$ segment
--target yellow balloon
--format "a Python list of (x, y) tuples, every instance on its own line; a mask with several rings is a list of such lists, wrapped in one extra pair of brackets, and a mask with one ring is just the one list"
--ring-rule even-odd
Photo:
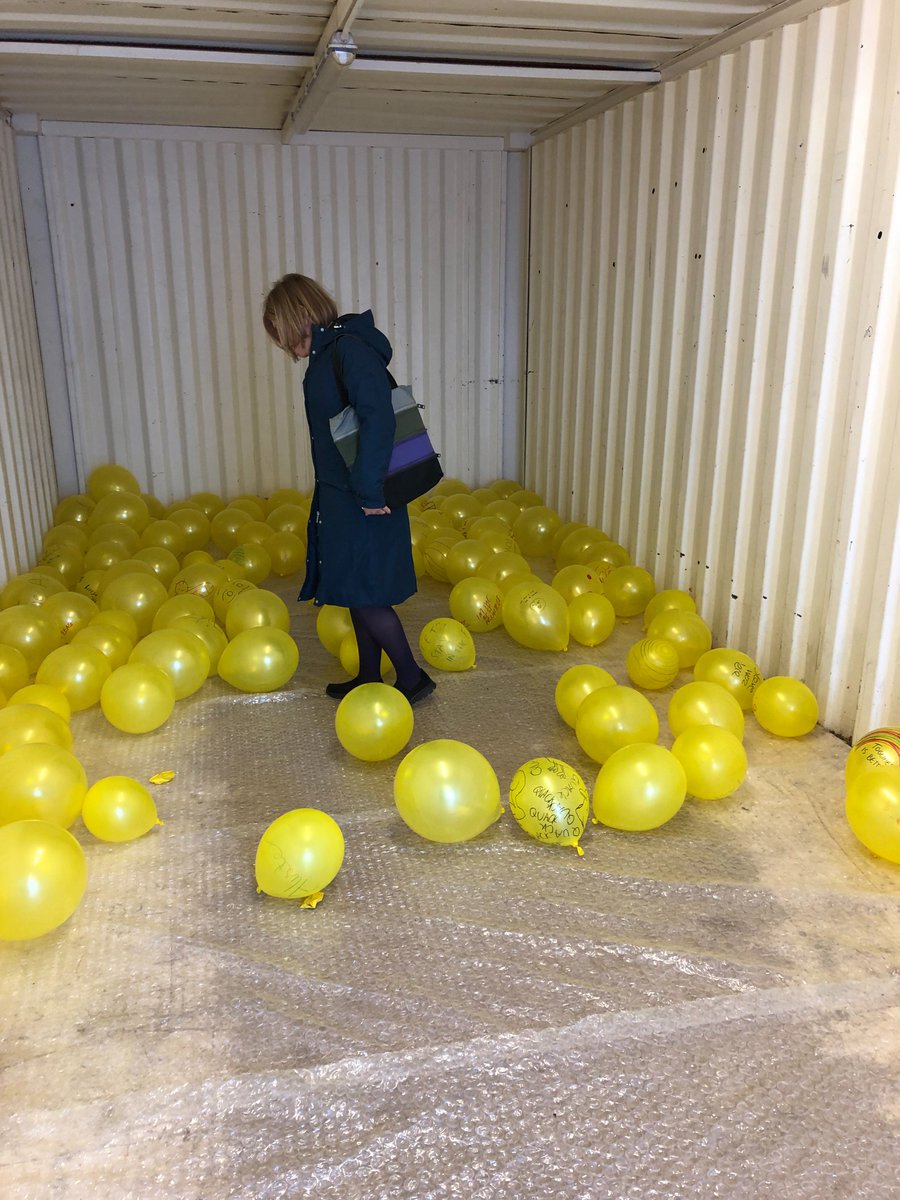
[(702, 800), (717, 800), (729, 796), (740, 787), (747, 773), (747, 755), (742, 743), (733, 733), (716, 725), (694, 726), (688, 728), (675, 739), (671, 751), (684, 768), (688, 793)]
[(579, 707), (586, 697), (599, 688), (614, 685), (616, 681), (612, 675), (604, 669), (590, 664), (581, 664), (567, 669), (560, 678), (555, 688), (555, 703), (560, 716), (570, 727), (574, 728)]
[(179, 559), (186, 553), (189, 548), (188, 537), (179, 524), (167, 518), (152, 520), (141, 533), (140, 542), (141, 548), (163, 548), (168, 550)]
[(759, 724), (769, 732), (782, 737), (798, 737), (809, 733), (815, 726), (818, 719), (818, 705), (814, 693), (801, 681), (792, 677), (774, 676), (761, 681), (753, 692), (752, 703), (753, 712)]
[(153, 519), (157, 519), (165, 516), (165, 509), (161, 501), (156, 497), (149, 493), (142, 492), (140, 494), (147, 506), (149, 515)]
[(306, 537), (309, 518), (309, 509), (296, 503), (287, 502), (277, 506), (271, 510), (266, 518), (266, 522), (273, 531), (289, 533), (302, 540)]
[(169, 550), (161, 546), (157, 547), (139, 548), (133, 553), (133, 561), (141, 562), (150, 567), (152, 571), (168, 590), (179, 571), (180, 567), (179, 559)]
[(610, 600), (617, 615), (621, 617), (633, 617), (644, 611), (655, 593), (655, 586), (652, 576), (645, 569), (631, 565), (627, 565), (614, 568), (604, 581), (604, 591)]
[(502, 624), (502, 594), (498, 585), (493, 581), (477, 576), (471, 576), (460, 580), (452, 589), (449, 598), (449, 605), (453, 618), (472, 632), (486, 632), (496, 628)]
[(627, 831), (644, 831), (656, 828), (670, 820), (680, 809), (685, 799), (687, 787), (684, 769), (672, 752), (657, 745), (635, 744), (623, 747), (610, 756), (600, 771), (594, 788), (593, 805), (596, 820), (610, 827)]
[(475, 577), (483, 578), (479, 572), (480, 565), (493, 556), (494, 552), (486, 543), (468, 537), (461, 540), (449, 549), (444, 561), (444, 567), (447, 579), (451, 584), (456, 585), (465, 579)]
[(515, 587), (521, 584), (527, 584), (532, 587), (539, 586), (543, 587), (546, 586), (544, 582), (540, 577), (530, 571), (528, 572), (516, 572), (510, 575), (507, 575), (498, 582), (498, 586), (503, 599)]
[(316, 630), (319, 640), (329, 653), (335, 656), (339, 656), (342, 643), (349, 633), (353, 633), (353, 627), (348, 608), (339, 606), (324, 605), (319, 608), (316, 620)]
[(743, 739), (745, 723), (743, 712), (739, 703), (729, 691), (718, 684), (701, 681), (695, 681), (684, 685), (676, 690), (670, 700), (668, 708), (668, 721), (671, 732), (675, 738), (692, 726), (714, 725), (726, 729), (739, 739)]
[(881, 727), (867, 733), (855, 743), (848, 755), (845, 766), (845, 778), (848, 785), (860, 774), (865, 771), (900, 767), (900, 727)]
[(54, 573), (63, 581), (64, 587), (71, 588), (84, 570), (84, 551), (70, 545), (62, 545), (58, 544), (51, 546), (45, 550), (41, 557), (39, 565)]
[(405, 695), (396, 688), (383, 683), (366, 683), (356, 687), (343, 698), (338, 707), (335, 720), (336, 735), (343, 748), (355, 757), (368, 762), (382, 761), (395, 755), (406, 746), (413, 732), (413, 715), (411, 706)]
[(554, 845), (573, 846), (582, 854), (579, 844), (590, 810), (590, 796), (582, 777), (569, 765), (557, 759), (545, 757), (530, 759), (514, 774), (509, 791), (510, 811), (523, 830), (538, 841)]
[(439, 510), (449, 517), (457, 528), (461, 529), (465, 521), (481, 514), (483, 505), (468, 492), (447, 495), (439, 504)]
[(104, 464), (94, 468), (90, 473), (87, 480), (87, 492), (89, 496), (95, 503), (103, 496), (111, 492), (120, 491), (136, 494), (140, 494), (140, 486), (134, 475), (125, 468), (117, 464)]
[(259, 627), (275, 628), (287, 633), (290, 627), (290, 615), (286, 604), (278, 595), (264, 588), (255, 588), (238, 594), (228, 607), (225, 617), (225, 630), (231, 640), (240, 632)]
[(152, 626), (153, 631), (170, 627), (180, 618), (187, 615), (211, 620), (215, 620), (213, 605), (201, 595), (193, 592), (187, 592), (172, 596), (161, 604), (154, 615)]
[(633, 644), (626, 657), (626, 671), (635, 686), (650, 690), (666, 687), (675, 679), (679, 668), (677, 647), (665, 638), (646, 637)]
[(0, 826), (15, 821), (35, 819), (49, 821), (67, 828), (71, 826), (79, 814), (87, 787), (86, 774), (80, 762), (70, 750), (58, 745), (34, 742), (12, 748), (0, 757)]
[(11, 707), (20, 704), (35, 704), (46, 708), (68, 722), (71, 716), (71, 707), (62, 692), (56, 687), (35, 683), (24, 687), (15, 692), (9, 699), (8, 703)]
[(210, 659), (204, 642), (196, 635), (186, 630), (174, 628), (163, 628), (150, 633), (136, 644), (129, 658), (130, 663), (148, 663), (157, 667), (167, 675), (173, 684), (176, 700), (185, 698), (195, 693), (208, 678), (210, 667)]
[(761, 681), (761, 676), (755, 662), (747, 655), (740, 651), (730, 648), (715, 648), (701, 655), (694, 667), (694, 680), (719, 684), (731, 693), (744, 711), (750, 709), (755, 691)]
[[(108, 543), (115, 543), (124, 551), (125, 555), (129, 555), (137, 551), (141, 544), (141, 535), (132, 527), (122, 522), (114, 521), (107, 521), (89, 527), (89, 550), (94, 547)], [(90, 551), (85, 551), (87, 566), (93, 565), (88, 556)]]
[(121, 610), (128, 612), (136, 621), (139, 634), (142, 636), (151, 631), (152, 622), (157, 610), (168, 597), (167, 589), (155, 575), (133, 572), (119, 577), (113, 580), (105, 587), (100, 598), (100, 611)]
[(442, 843), (455, 843), (473, 839), (497, 820), (502, 813), (498, 778), (489, 762), (478, 751), (462, 742), (448, 739), (440, 739), (423, 743), (407, 754), (398, 767), (394, 782), (395, 803), (402, 819), (414, 832), (429, 840)]
[(494, 492), (500, 497), (505, 498), (517, 491), (522, 490), (519, 482), (509, 479), (498, 479), (489, 485), (489, 489)]
[(214, 604), (217, 593), (228, 581), (224, 565), (227, 559), (217, 563), (205, 560), (184, 567), (173, 577), (168, 590), (170, 597), (194, 594)]
[(249, 523), (254, 519), (246, 510), (229, 505), (215, 514), (211, 520), (211, 539), (216, 548), (222, 553), (226, 555), (239, 544), (241, 528)]
[(567, 648), (569, 639), (568, 608), (562, 597), (548, 585), (538, 583), (533, 585), (527, 582), (515, 585), (504, 597), (502, 612), (503, 623), (508, 633), (519, 643), (533, 649), (552, 651), (562, 651)]
[(265, 547), (269, 554), (272, 572), (280, 577), (284, 577), (300, 570), (304, 565), (306, 557), (306, 543), (299, 535), (287, 530), (273, 532)]
[[(485, 504), (483, 511), (485, 517), (493, 517), (505, 525), (510, 536), (512, 536), (512, 527), (521, 510), (507, 499), (499, 497), (493, 501)], [(472, 536), (477, 536), (471, 529), (466, 531)]]
[(170, 511), (167, 515), (168, 520), (179, 526), (185, 536), (186, 546), (186, 551), (201, 550), (205, 548), (210, 539), (211, 528), (209, 519), (201, 507), (182, 506)]
[(900, 769), (864, 770), (848, 787), (846, 802), (846, 815), (853, 833), (872, 853), (893, 863), (900, 863)]
[(425, 571), (433, 578), (440, 582), (448, 582), (448, 577), (446, 569), (446, 559), (451, 549), (460, 541), (464, 540), (457, 534), (439, 535), (427, 542), (424, 552)]
[(494, 554), (480, 565), (479, 572), (480, 576), (500, 584), (506, 577), (516, 573), (530, 573), (530, 565), (522, 555), (511, 551), (501, 551)]
[[(215, 591), (212, 595), (212, 607), (215, 611), (217, 622), (223, 625), (226, 620), (226, 616), (236, 597), (245, 592), (252, 592), (256, 587), (256, 583), (252, 583), (248, 580), (230, 580), (226, 577), (216, 587)], [(228, 562), (228, 559), (223, 559), (223, 562)]]
[(147, 504), (138, 493), (124, 490), (117, 490), (104, 494), (98, 498), (95, 506), (88, 519), (87, 526), (89, 530), (108, 522), (119, 522), (129, 525), (139, 533), (150, 523), (150, 516)]
[(210, 492), (193, 493), (190, 498), (193, 503), (197, 504), (210, 520), (220, 511), (226, 506), (223, 500), (218, 494)]
[(608, 535), (595, 527), (582, 526), (574, 528), (562, 541), (555, 551), (555, 561), (558, 569), (575, 564), (584, 564), (594, 561), (600, 548), (609, 541)]
[(74, 548), (84, 553), (89, 545), (88, 535), (84, 528), (73, 522), (64, 522), (52, 526), (45, 534), (42, 540), (42, 544), (45, 549), (55, 545), (66, 545)]
[(99, 603), (99, 598), (105, 574), (105, 569), (96, 569), (84, 572), (75, 585), (75, 590), (91, 599), (95, 604)]
[(0, 755), (4, 755), (15, 747), (33, 743), (52, 744), (70, 750), (73, 743), (72, 733), (67, 720), (43, 705), (27, 702), (5, 707), (0, 712)]
[(0, 940), (25, 940), (41, 936), (58, 927), (72, 915), (80, 903), (86, 886), (87, 870), (84, 852), (74, 837), (59, 825), (39, 820), (26, 820), (12, 823), (0, 828)]
[(569, 625), (571, 637), (580, 644), (589, 647), (597, 646), (606, 640), (611, 634), (615, 626), (616, 616), (611, 603), (605, 595), (589, 592), (585, 592), (574, 597), (568, 606)]
[(183, 630), (199, 638), (203, 643), (209, 657), (209, 676), (218, 676), (218, 666), (220, 658), (228, 643), (228, 639), (225, 633), (213, 618), (187, 614), (174, 619), (170, 628)]
[[(339, 648), (338, 657), (342, 667), (350, 678), (356, 678), (359, 673), (359, 654), (355, 631), (351, 628), (350, 632), (345, 635)], [(392, 663), (383, 650), (381, 653), (379, 669), (382, 676), (392, 669)]]
[[(228, 558), (244, 568), (246, 578), (259, 586), (271, 573), (271, 558), (267, 550), (263, 545), (256, 542), (242, 542), (229, 553)], [(266, 541), (271, 535), (271, 530), (267, 528)]]
[(127, 558), (114, 563), (105, 570), (100, 584), (99, 591), (101, 597), (113, 581), (127, 575), (137, 575), (155, 578), (155, 573), (150, 565), (142, 560), (134, 558)]
[(101, 778), (87, 790), (82, 807), (82, 820), (89, 832), (99, 839), (111, 842), (123, 842), (141, 837), (156, 825), (161, 825), (154, 800), (145, 786), (133, 778), (119, 775)]
[(670, 607), (654, 617), (647, 628), (648, 637), (665, 639), (675, 646), (677, 652), (679, 669), (693, 667), (701, 655), (710, 649), (712, 642), (712, 634), (710, 629), (697, 613)]
[(452, 618), (436, 618), (426, 624), (419, 635), (419, 647), (427, 662), (438, 669), (450, 671), (461, 671), (471, 669), (475, 664), (475, 645), (470, 631), (459, 621)]
[(72, 640), (71, 646), (75, 648), (90, 647), (100, 651), (107, 659), (111, 671), (127, 662), (134, 645), (133, 640), (118, 626), (102, 622), (93, 622), (78, 632)]
[(135, 734), (150, 732), (160, 727), (171, 715), (176, 698), (174, 685), (168, 675), (157, 666), (144, 662), (130, 662), (113, 671), (102, 687), (100, 699), (101, 709), (109, 722), (122, 731)]
[(551, 586), (562, 595), (567, 604), (582, 594), (603, 594), (604, 589), (603, 580), (588, 566), (576, 563), (563, 567), (557, 571), (552, 580)]
[(17, 648), (8, 644), (3, 644), (0, 638), (0, 688), (5, 694), (9, 695), (25, 686), (28, 682), (30, 673), (26, 659), (23, 653)]
[(511, 503), (516, 504), (521, 512), (532, 507), (544, 507), (544, 498), (537, 493), (527, 489), (519, 488), (512, 492), (507, 497)]
[(339, 826), (329, 815), (317, 809), (301, 808), (286, 812), (269, 825), (259, 842), (255, 862), (255, 877), (260, 890), (273, 897), (302, 901), (309, 897), (319, 898), (319, 894), (330, 884), (339, 872), (344, 856), (344, 839)]
[(95, 501), (89, 496), (85, 494), (74, 494), (61, 499), (54, 509), (53, 519), (56, 524), (67, 522), (72, 522), (83, 528), (86, 524), (91, 512), (95, 506)]
[[(551, 552), (555, 560), (558, 555), (562, 544), (571, 533), (589, 528), (584, 522), (568, 521), (562, 523), (553, 536), (551, 546)], [(598, 531), (592, 529), (592, 533), (596, 534)]]
[(80, 644), (60, 647), (48, 654), (39, 667), (36, 674), (36, 682), (56, 688), (65, 696), (73, 712), (78, 712), (89, 708), (98, 703), (102, 687), (111, 672), (110, 662), (102, 651), (91, 645)]
[(649, 630), (650, 623), (661, 613), (671, 611), (696, 612), (696, 604), (690, 593), (680, 589), (664, 589), (655, 594), (649, 602), (644, 612), (643, 623), (645, 630)]
[(253, 520), (261, 520), (265, 517), (266, 507), (265, 502), (258, 496), (249, 494), (245, 494), (231, 499), (229, 503), (233, 507), (241, 509), (249, 513)]
[(219, 660), (219, 675), (225, 682), (242, 691), (250, 693), (268, 692), (281, 688), (290, 680), (297, 668), (299, 657), (298, 645), (289, 634), (278, 628), (258, 626), (243, 630), (230, 640)]
[(576, 737), (583, 750), (595, 761), (603, 763), (617, 750), (636, 743), (655, 743), (659, 733), (658, 717), (652, 704), (641, 693), (630, 687), (616, 684), (592, 691), (584, 700), (578, 709), (575, 722)]
[(59, 647), (61, 641), (56, 622), (36, 605), (17, 604), (0, 612), (0, 643), (18, 649), (24, 657), (29, 675), (33, 674), (50, 651)]
[(64, 591), (48, 598), (42, 606), (44, 613), (54, 621), (60, 639), (68, 642), (98, 614), (97, 604), (81, 593), (70, 591)]
[(544, 557), (552, 553), (554, 535), (562, 523), (558, 514), (545, 505), (537, 505), (524, 509), (513, 523), (513, 533), (524, 554), (533, 557)]
[(107, 608), (98, 613), (97, 617), (93, 618), (91, 624), (112, 625), (124, 632), (133, 645), (139, 637), (138, 623), (132, 614), (120, 609)]

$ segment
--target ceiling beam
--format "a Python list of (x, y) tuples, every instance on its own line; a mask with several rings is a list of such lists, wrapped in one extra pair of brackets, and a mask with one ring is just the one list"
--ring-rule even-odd
[(333, 36), (340, 32), (347, 35), (365, 0), (336, 0), (331, 14), (319, 39), (313, 58), (313, 64), (292, 102), (282, 125), (281, 135), (283, 143), (288, 143), (294, 134), (308, 132), (315, 116), (337, 84), (342, 67), (331, 54), (328, 48)]
[(224, 50), (178, 49), (161, 46), (152, 47), (74, 42), (57, 43), (16, 40), (0, 40), (0, 55), (40, 58), (63, 58), (83, 60), (112, 60), (128, 62), (159, 62), (245, 66), (276, 66), (302, 70), (311, 66), (314, 60), (310, 55), (263, 53)]
[(594, 82), (603, 84), (658, 83), (661, 73), (657, 70), (576, 66), (571, 68), (534, 65), (507, 65), (480, 60), (476, 62), (460, 61), (413, 60), (402, 58), (364, 58), (357, 57), (350, 68), (355, 72), (452, 76), (462, 78), (491, 78), (542, 82)]

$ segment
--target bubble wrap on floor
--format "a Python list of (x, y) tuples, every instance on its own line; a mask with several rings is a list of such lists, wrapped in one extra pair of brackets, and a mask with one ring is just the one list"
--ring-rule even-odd
[[(897, 1195), (900, 1026), (898, 872), (857, 845), (842, 816), (844, 744), (819, 729), (798, 743), (771, 738), (748, 719), (749, 779), (732, 799), (712, 804), (689, 800), (671, 823), (652, 833), (624, 834), (589, 826), (583, 856), (531, 842), (508, 815), (469, 845), (437, 846), (419, 839), (400, 822), (392, 803), (393, 762), (367, 765), (344, 754), (332, 731), (335, 706), (321, 689), (342, 673), (315, 638), (315, 610), (293, 605), (302, 665), (288, 690), (248, 697), (212, 680), (157, 733), (138, 739), (114, 732), (97, 710), (73, 717), (77, 751), (91, 777), (176, 770), (176, 779), (154, 791), (165, 826), (133, 844), (100, 845), (76, 825), (89, 860), (89, 889), (80, 909), (64, 927), (33, 944), (0, 945), (2, 1029), (0, 1088), (0, 1194), (7, 1200), (46, 1198), (223, 1200), (227, 1198), (586, 1200), (669, 1197), (886, 1199)], [(623, 656), (640, 632), (638, 621), (622, 624), (604, 647), (555, 655), (525, 651), (500, 631), (479, 637), (477, 670), (440, 676), (437, 694), (417, 708), (413, 744), (436, 737), (458, 737), (487, 755), (505, 788), (520, 763), (542, 753), (568, 760), (592, 787), (596, 771), (554, 709), (554, 684), (565, 667), (593, 660), (625, 680)], [(289, 808), (319, 806), (338, 819), (346, 838), (345, 866), (314, 912), (255, 894), (255, 846), (267, 823)], [(402, 611), (411, 634), (447, 608), (447, 589), (428, 580)], [(663, 718), (672, 688), (653, 696)], [(277, 589), (291, 600), (296, 579)]]

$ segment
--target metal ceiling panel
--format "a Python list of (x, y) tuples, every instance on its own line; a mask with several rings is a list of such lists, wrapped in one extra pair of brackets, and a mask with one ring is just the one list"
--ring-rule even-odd
[[(273, 3), (269, 0), (200, 0), (189, 7), (124, 0), (75, 0), (48, 4), (37, 0), (0, 0), (0, 107), (46, 119), (277, 129), (287, 121), (284, 136), (289, 138), (304, 81), (303, 69), (293, 73), (284, 55), (313, 56), (336, 19), (343, 19), (358, 48), (358, 62), (335, 78), (299, 129), (358, 132), (509, 134), (530, 131), (568, 116), (611, 92), (608, 81), (579, 78), (582, 68), (658, 69), (703, 43), (776, 7), (789, 7), (798, 0), (647, 0), (635, 3), (558, 0), (499, 0), (487, 7), (478, 0), (451, 0), (438, 6), (419, 2)], [(496, 68), (496, 78), (473, 79), (470, 72), (446, 74), (447, 59)], [(507, 74), (523, 65), (557, 66), (560, 78), (541, 81)], [(385, 59), (403, 64), (402, 74), (359, 71), (364, 60)], [(240, 65), (209, 57), (217, 49), (260, 58)], [(103, 64), (95, 51), (104, 45), (117, 56)], [(180, 52), (179, 59), (162, 57), (165, 50)], [(51, 63), (39, 60), (52, 49)]]

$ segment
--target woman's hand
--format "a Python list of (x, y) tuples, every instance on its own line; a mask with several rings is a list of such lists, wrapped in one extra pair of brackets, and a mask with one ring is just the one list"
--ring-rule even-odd
[(366, 516), (379, 515), (386, 515), (391, 513), (391, 509), (387, 506), (377, 508), (369, 508), (363, 507), (362, 511)]

